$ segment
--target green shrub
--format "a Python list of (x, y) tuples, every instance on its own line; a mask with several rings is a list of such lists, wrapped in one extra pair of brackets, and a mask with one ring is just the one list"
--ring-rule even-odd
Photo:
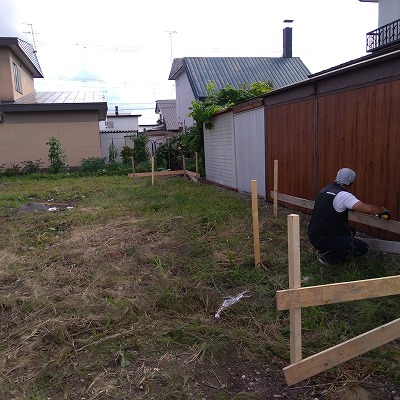
[(40, 160), (42, 159), (37, 159), (39, 160), (31, 161), (32, 160), (22, 162), (23, 166), (22, 171), (24, 174), (31, 174), (38, 173), (43, 166), (44, 163)]
[(105, 168), (105, 158), (99, 157), (90, 157), (85, 159), (81, 159), (81, 166), (80, 171), (83, 172), (96, 172)]
[(151, 163), (150, 161), (146, 161), (144, 162), (140, 162), (142, 163), (135, 164), (135, 172), (138, 173), (143, 172), (147, 172), (151, 171)]
[(59, 141), (55, 137), (51, 137), (46, 144), (50, 146), (48, 155), (49, 165), (49, 172), (54, 173), (67, 172), (69, 168), (67, 161), (67, 158), (61, 145)]
[(124, 146), (122, 149), (120, 154), (122, 159), (122, 163), (125, 164), (131, 164), (131, 158), (133, 154), (133, 149), (128, 146)]

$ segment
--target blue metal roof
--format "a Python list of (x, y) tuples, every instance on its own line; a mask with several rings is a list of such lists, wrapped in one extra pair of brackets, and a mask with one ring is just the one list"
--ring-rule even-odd
[(307, 79), (311, 73), (299, 57), (187, 57), (174, 60), (169, 79), (174, 80), (181, 70), (185, 70), (196, 99), (203, 99), (207, 97), (206, 86), (210, 80), (216, 85), (217, 92), (229, 85), (237, 89), (241, 84), (263, 81), (267, 82), (272, 81), (275, 89), (281, 88)]

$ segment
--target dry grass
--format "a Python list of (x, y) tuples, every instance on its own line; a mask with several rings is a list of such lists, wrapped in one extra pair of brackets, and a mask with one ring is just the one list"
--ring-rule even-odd
[[(266, 399), (278, 394), (287, 399), (336, 398), (385, 399), (390, 391), (399, 390), (394, 381), (400, 377), (396, 343), (292, 388), (286, 387), (281, 370), (288, 362), (288, 314), (275, 310), (275, 291), (287, 287), (286, 215), (291, 211), (282, 208), (278, 220), (273, 219), (270, 204), (260, 203), (260, 220), (263, 269), (254, 269), (252, 254), (252, 228), (250, 198), (209, 185), (198, 185), (180, 178), (158, 181), (154, 188), (146, 180), (134, 183), (125, 177), (53, 180), (5, 180), (0, 198), (0, 398), (5, 399), (222, 399)], [(339, 307), (328, 313), (309, 312), (305, 317), (305, 353), (313, 353), (364, 328), (351, 326), (356, 308), (343, 313)], [(307, 266), (304, 271), (313, 282), (346, 279), (339, 273), (323, 272), (314, 257), (306, 237), (302, 235), (302, 258)], [(18, 207), (32, 201), (44, 203), (51, 197), (53, 205), (72, 205), (73, 209), (54, 212), (17, 212)], [(214, 316), (225, 295), (235, 295), (247, 288), (252, 295), (223, 312), (219, 321)], [(353, 274), (372, 274), (384, 257), (375, 253), (367, 265), (353, 265)], [(400, 302), (392, 300), (380, 303), (388, 318), (393, 318)], [(367, 303), (361, 311), (370, 310), (370, 323), (377, 323), (377, 310)], [(394, 269), (381, 267), (376, 273), (390, 275)], [(395, 268), (399, 266), (397, 259), (386, 255)], [(318, 321), (333, 321), (329, 329)], [(308, 216), (302, 216), (303, 230)]]

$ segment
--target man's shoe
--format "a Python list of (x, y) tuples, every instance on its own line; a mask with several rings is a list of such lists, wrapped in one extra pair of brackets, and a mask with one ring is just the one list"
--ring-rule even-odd
[(320, 254), (317, 256), (317, 260), (322, 264), (329, 266), (331, 265), (327, 260), (325, 255), (326, 253), (322, 254)]

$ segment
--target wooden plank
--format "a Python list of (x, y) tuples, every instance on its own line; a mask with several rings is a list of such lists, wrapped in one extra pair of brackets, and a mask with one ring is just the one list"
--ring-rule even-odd
[[(352, 210), (349, 214), (349, 221), (357, 222), (363, 224), (385, 230), (391, 232), (395, 233), (400, 234), (400, 222), (392, 220), (384, 220), (372, 215), (361, 213)], [(314, 206), (314, 201), (304, 199), (279, 193), (278, 196), (278, 200), (283, 202), (302, 207), (309, 210), (312, 210)], [(271, 191), (271, 197), (274, 198), (274, 193), (275, 192)]]
[[(170, 176), (183, 175), (185, 171), (181, 170), (177, 170), (175, 171), (156, 171), (154, 172), (154, 176)], [(152, 176), (152, 172), (144, 172), (142, 173), (133, 173), (128, 174), (128, 177), (132, 178), (139, 177), (148, 177)]]
[(399, 338), (400, 334), (400, 318), (367, 332), (347, 341), (300, 361), (285, 367), (283, 370), (287, 384), (290, 386), (353, 358)]
[[(278, 194), (278, 200), (287, 203), (294, 205), (300, 206), (307, 209), (312, 210), (314, 207), (314, 201), (304, 199), (279, 193)], [(274, 198), (274, 193), (275, 192), (271, 191), (271, 197)]]
[(254, 251), (255, 267), (259, 269), (261, 263), (260, 259), (260, 255), (259, 232), (259, 221), (258, 208), (257, 185), (257, 180), (251, 180), (251, 190), (252, 206), (253, 228), (253, 243)]
[[(197, 176), (197, 173), (192, 171), (186, 171), (186, 174), (192, 177), (196, 178)], [(198, 174), (199, 178), (200, 176), (200, 174)]]
[(394, 295), (400, 294), (400, 275), (387, 277), (330, 284), (318, 286), (302, 287), (303, 288), (282, 290), (276, 292), (276, 301), (278, 310), (282, 310), (303, 307), (315, 306), (356, 300)]
[(384, 252), (399, 254), (400, 254), (400, 242), (375, 239), (365, 238), (359, 238), (368, 244), (371, 249), (375, 249)]
[(391, 232), (400, 234), (400, 222), (392, 220), (384, 220), (374, 216), (353, 211), (349, 213), (349, 220), (355, 222), (361, 223), (370, 226), (385, 230)]
[[(299, 216), (295, 214), (291, 214), (287, 216), (288, 226), (288, 251), (289, 273), (289, 287), (292, 289), (300, 288), (301, 284), (300, 259), (300, 231)], [(301, 308), (290, 308), (290, 358), (292, 364), (302, 359), (301, 313)]]

